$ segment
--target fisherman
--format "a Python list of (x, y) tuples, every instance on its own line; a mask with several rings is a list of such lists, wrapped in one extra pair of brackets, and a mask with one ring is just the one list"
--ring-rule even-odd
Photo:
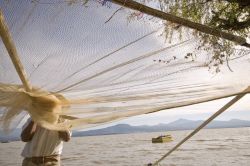
[(25, 124), (24, 123), (23, 129), (21, 135), (21, 139), (23, 142), (27, 142), (23, 150), (21, 155), (24, 157), (23, 161), (22, 166), (60, 166), (60, 156), (62, 152), (63, 146), (63, 141), (66, 142), (70, 141), (71, 136), (71, 132), (69, 131), (55, 131), (46, 129), (40, 126), (29, 118)]

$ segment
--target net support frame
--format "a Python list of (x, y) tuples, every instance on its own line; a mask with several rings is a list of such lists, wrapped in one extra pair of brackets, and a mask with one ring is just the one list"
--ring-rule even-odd
[(32, 90), (32, 86), (30, 84), (28, 80), (27, 75), (20, 59), (18, 55), (18, 53), (13, 40), (12, 39), (11, 34), (10, 34), (8, 26), (6, 22), (3, 14), (0, 8), (0, 35), (5, 46), (7, 50), (13, 64), (19, 76), (26, 91), (29, 92)]

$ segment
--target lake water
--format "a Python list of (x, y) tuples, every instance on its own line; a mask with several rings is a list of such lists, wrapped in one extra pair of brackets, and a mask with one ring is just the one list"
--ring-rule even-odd
[[(148, 133), (113, 135), (100, 136), (82, 137), (75, 137), (69, 142), (64, 144), (62, 160), (64, 166), (93, 166), (97, 165), (108, 166), (142, 166), (158, 159), (163, 155), (172, 147), (178, 143), (183, 137), (187, 135), (191, 131), (172, 131), (166, 133), (162, 132), (158, 133)], [(161, 166), (240, 166), (250, 166), (250, 128), (236, 128), (232, 129), (205, 129), (203, 130), (161, 162)], [(0, 166), (8, 166), (21, 165), (22, 159), (20, 156), (24, 143), (20, 142), (13, 142), (9, 143), (0, 143)], [(162, 134), (171, 134), (174, 140), (170, 143), (154, 144), (151, 143), (151, 138)]]

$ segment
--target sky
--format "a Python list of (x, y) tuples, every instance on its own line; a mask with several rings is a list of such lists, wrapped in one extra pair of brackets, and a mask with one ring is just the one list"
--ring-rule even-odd
[[(229, 101), (233, 98), (232, 97), (224, 99), (203, 103), (190, 106), (189, 106), (166, 110), (151, 114), (139, 116), (120, 121), (126, 123), (133, 125), (141, 125), (145, 124), (150, 125), (155, 125), (161, 123), (167, 123), (183, 118), (183, 119), (198, 120), (202, 120), (206, 119), (210, 116), (217, 111)], [(250, 95), (247, 95), (240, 100), (223, 113), (216, 118), (216, 120), (226, 120), (235, 119), (250, 120), (250, 104), (249, 106)]]
[[(128, 124), (134, 126), (144, 125), (148, 125), (150, 126), (159, 124), (164, 123), (166, 124), (175, 121), (179, 119), (198, 120), (205, 120), (209, 118), (210, 116), (216, 112), (233, 98), (234, 97), (230, 97), (228, 98), (223, 99), (202, 103), (189, 106), (188, 106), (165, 110), (154, 113), (141, 115), (116, 121), (90, 128), (85, 129), (82, 131), (89, 130), (98, 129), (107, 127), (112, 126), (119, 124)], [(230, 107), (224, 112), (216, 118), (215, 119), (215, 120), (219, 120), (226, 121), (233, 119), (250, 120), (250, 103), (249, 105), (250, 98), (250, 94), (245, 96), (238, 101)], [(24, 120), (18, 128), (21, 128), (22, 124), (26, 121)]]
[[(166, 124), (175, 121), (179, 119), (200, 120), (204, 120), (208, 119), (211, 115), (217, 111), (233, 98), (234, 97), (230, 97), (228, 98), (222, 99), (189, 106), (187, 106), (178, 108), (170, 109), (165, 110), (154, 113), (127, 118), (122, 120), (118, 120), (118, 121), (96, 126), (96, 127), (84, 129), (85, 130), (89, 130), (103, 128), (110, 126), (112, 126), (118, 124), (128, 124), (133, 126), (146, 125), (156, 125), (161, 123), (165, 123)], [(246, 95), (220, 115), (214, 120), (218, 120), (227, 121), (233, 119), (250, 120), (250, 105), (249, 103), (250, 99), (250, 95)], [(20, 124), (19, 129), (21, 126)]]
[[(94, 129), (98, 128), (102, 128), (115, 125), (118, 124), (129, 124), (134, 126), (143, 125), (156, 125), (162, 123), (169, 123), (179, 119), (200, 120), (204, 120), (211, 116), (211, 115), (217, 111), (233, 98), (234, 97), (229, 97), (231, 98), (222, 99), (208, 102), (189, 106), (171, 109), (165, 110), (158, 112), (150, 114), (133, 117), (122, 120), (115, 122), (96, 127)], [(249, 106), (250, 95), (246, 95), (228, 109), (223, 113), (216, 118), (215, 120), (221, 120), (225, 121), (233, 119), (250, 120), (250, 104)]]
[[(212, 113), (216, 111), (230, 100), (230, 99), (224, 99), (190, 106), (166, 110), (155, 113), (144, 115), (142, 115), (122, 120), (118, 121), (114, 123), (110, 123), (106, 125), (114, 125), (120, 123), (124, 123), (132, 125), (155, 125), (161, 123), (168, 123), (176, 120), (181, 118), (195, 120), (199, 120), (208, 118)], [(250, 96), (245, 97), (227, 111), (217, 118), (219, 120), (228, 120), (236, 118), (246, 120), (250, 120), (250, 111), (248, 103)], [(26, 34), (22, 34), (28, 39), (25, 40), (31, 39), (28, 41), (31, 41), (33, 45), (41, 46), (42, 44), (48, 51), (49, 45), (53, 46), (53, 49), (47, 52), (52, 52), (56, 45), (51, 44), (53, 42), (43, 42), (41, 45), (39, 40), (33, 41), (34, 36), (32, 35), (29, 36), (28, 34), (32, 34), (29, 29), (28, 29)], [(32, 28), (37, 32), (35, 34), (39, 34), (36, 28)], [(37, 36), (38, 39), (44, 39), (40, 36)], [(59, 40), (56, 40), (55, 43), (59, 43)], [(68, 44), (68, 41), (62, 44)], [(51, 74), (51, 77), (55, 77), (55, 76)], [(35, 49), (32, 46), (31, 50)], [(61, 32), (57, 34), (61, 35)], [(33, 43), (37, 42), (37, 44), (33, 44)], [(41, 82), (38, 79), (37, 82)], [(23, 43), (26, 45), (28, 43)], [(147, 47), (144, 45), (145, 49)], [(46, 79), (48, 74), (46, 74)], [(112, 32), (113, 34), (116, 32)]]

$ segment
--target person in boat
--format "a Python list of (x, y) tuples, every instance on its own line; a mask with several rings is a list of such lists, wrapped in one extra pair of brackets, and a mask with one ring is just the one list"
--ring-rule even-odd
[(31, 118), (30, 117), (24, 125), (23, 128), (21, 135), (21, 140), (26, 143), (21, 155), (25, 158), (23, 160), (22, 166), (60, 166), (60, 156), (62, 153), (63, 146), (63, 142), (67, 142), (70, 140), (71, 136), (71, 132), (69, 131), (55, 131), (46, 129), (33, 122)]

